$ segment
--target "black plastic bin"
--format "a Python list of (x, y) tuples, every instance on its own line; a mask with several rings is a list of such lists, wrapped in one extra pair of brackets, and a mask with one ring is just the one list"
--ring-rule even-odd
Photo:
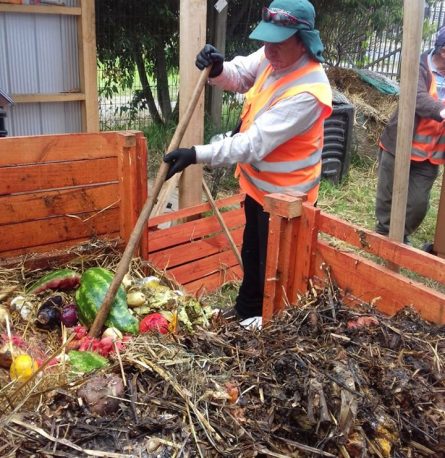
[(324, 145), (322, 153), (322, 177), (329, 180), (334, 184), (339, 184), (347, 175), (349, 169), (351, 153), (354, 112), (354, 107), (345, 96), (337, 91), (333, 92), (333, 111), (330, 117), (324, 121)]

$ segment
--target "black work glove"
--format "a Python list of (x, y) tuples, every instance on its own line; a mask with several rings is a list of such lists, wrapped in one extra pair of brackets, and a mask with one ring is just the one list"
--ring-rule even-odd
[(190, 148), (179, 148), (171, 152), (166, 154), (163, 159), (166, 163), (170, 165), (169, 169), (166, 176), (166, 180), (170, 179), (174, 175), (182, 171), (190, 165), (196, 164), (196, 151), (194, 147)]
[(209, 66), (213, 66), (209, 73), (209, 77), (213, 78), (218, 76), (222, 73), (223, 69), (224, 55), (212, 45), (206, 44), (203, 48), (198, 54), (196, 58), (195, 65), (201, 70)]

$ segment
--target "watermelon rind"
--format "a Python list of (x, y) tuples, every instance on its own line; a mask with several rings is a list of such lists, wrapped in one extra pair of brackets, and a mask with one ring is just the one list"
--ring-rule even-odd
[(27, 291), (28, 294), (38, 294), (48, 289), (69, 289), (69, 287), (60, 287), (60, 284), (66, 283), (71, 285), (71, 287), (77, 286), (81, 278), (81, 274), (71, 269), (65, 268), (66, 269), (61, 269), (50, 272), (42, 277), (34, 283), (31, 286)]

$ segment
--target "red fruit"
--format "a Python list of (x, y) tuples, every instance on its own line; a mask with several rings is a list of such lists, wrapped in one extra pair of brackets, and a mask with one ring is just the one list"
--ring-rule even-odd
[(160, 313), (152, 313), (152, 314), (145, 316), (141, 321), (139, 325), (139, 333), (157, 332), (161, 334), (166, 334), (169, 332), (168, 328), (169, 324), (168, 320)]

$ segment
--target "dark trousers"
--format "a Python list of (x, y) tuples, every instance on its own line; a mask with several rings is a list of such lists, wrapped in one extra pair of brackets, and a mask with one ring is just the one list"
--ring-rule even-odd
[[(405, 241), (420, 225), (424, 219), (428, 210), (431, 191), (434, 182), (438, 175), (439, 166), (435, 165), (428, 161), (411, 161), (410, 167), (405, 228)], [(376, 232), (385, 235), (389, 234), (393, 181), (395, 161), (395, 157), (390, 153), (380, 150), (379, 155), (378, 178), (375, 213), (377, 221), (376, 228)]]
[(269, 222), (269, 214), (265, 213), (262, 206), (249, 196), (246, 196), (244, 209), (245, 213), (246, 224), (243, 236), (243, 243), (241, 253), (243, 263), (244, 273), (243, 280), (236, 301), (235, 308), (237, 312), (241, 317), (246, 318), (257, 316), (261, 316), (264, 292), (266, 260)]

